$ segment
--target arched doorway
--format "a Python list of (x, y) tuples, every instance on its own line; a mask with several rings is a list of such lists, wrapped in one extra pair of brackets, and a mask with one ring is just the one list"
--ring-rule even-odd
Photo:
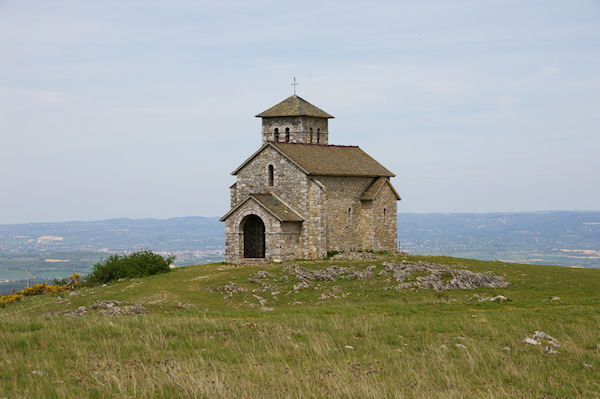
[(243, 220), (244, 250), (244, 258), (265, 258), (265, 226), (261, 218), (255, 215), (249, 215)]

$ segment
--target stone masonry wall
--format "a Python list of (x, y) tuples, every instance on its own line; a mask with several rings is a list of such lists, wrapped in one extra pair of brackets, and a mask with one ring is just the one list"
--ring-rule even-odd
[(281, 232), (279, 235), (278, 241), (280, 246), (280, 260), (289, 260), (301, 258), (303, 252), (300, 244), (299, 243), (302, 230), (302, 223), (291, 223), (281, 223)]
[(373, 201), (361, 201), (361, 216), (359, 220), (359, 227), (362, 234), (360, 248), (363, 249), (373, 249), (375, 237), (373, 221)]
[(302, 117), (284, 117), (262, 118), (262, 143), (264, 144), (268, 141), (275, 141), (274, 136), (274, 131), (276, 127), (279, 131), (279, 142), (286, 142), (286, 128), (290, 129), (290, 142), (295, 143), (311, 143), (310, 129), (312, 128), (312, 143), (317, 145), (317, 134), (320, 130), (320, 135), (318, 144), (328, 144), (328, 118)]
[[(251, 193), (272, 193), (279, 197), (302, 216), (306, 215), (307, 207), (307, 202), (308, 180), (306, 174), (284, 157), (278, 152), (269, 146), (259, 154), (238, 172), (236, 185), (237, 197), (236, 204), (243, 200)], [(273, 186), (269, 186), (268, 177), (268, 169), (269, 165), (273, 165), (274, 169), (274, 182)]]
[(326, 192), (326, 188), (318, 179), (309, 178), (307, 201), (308, 209), (303, 225), (303, 229), (301, 237), (302, 251), (302, 257), (310, 259), (319, 259), (325, 257), (327, 252), (327, 244), (326, 229), (327, 223)]
[[(372, 201), (373, 205), (374, 245), (373, 250), (395, 251), (397, 248), (397, 200), (389, 185), (385, 184), (382, 188), (376, 198)], [(385, 217), (384, 215), (385, 208)]]
[(231, 186), (230, 187), (230, 205), (232, 209), (237, 203), (237, 194), (236, 183), (235, 183)]
[(327, 198), (326, 199), (326, 219), (327, 217), (326, 246), (328, 251), (334, 250), (341, 251), (364, 249), (368, 248), (362, 248), (364, 234), (370, 234), (370, 229), (368, 225), (361, 221), (362, 217), (362, 205), (360, 199), (361, 196), (374, 179), (370, 177), (342, 177), (322, 176), (318, 178), (326, 187)]

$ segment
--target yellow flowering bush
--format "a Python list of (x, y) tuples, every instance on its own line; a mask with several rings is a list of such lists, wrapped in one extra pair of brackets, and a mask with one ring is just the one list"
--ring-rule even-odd
[(70, 285), (74, 288), (78, 288), (82, 286), (83, 282), (82, 276), (80, 274), (76, 273), (74, 273), (68, 278), (71, 280), (69, 284)]
[(62, 284), (55, 284), (53, 285), (45, 283), (39, 283), (16, 292), (6, 295), (0, 297), (0, 307), (3, 307), (8, 304), (21, 300), (23, 296), (30, 296), (46, 294), (49, 295), (82, 287), (83, 279), (78, 273), (75, 273), (69, 277), (70, 281), (66, 282), (63, 278)]
[(23, 296), (21, 294), (17, 293), (11, 293), (13, 294), (3, 295), (5, 296), (0, 296), (0, 307), (4, 307), (7, 303), (8, 304), (21, 300)]

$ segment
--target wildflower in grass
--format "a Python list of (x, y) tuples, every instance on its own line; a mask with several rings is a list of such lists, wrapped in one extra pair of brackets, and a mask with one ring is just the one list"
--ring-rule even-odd
[(71, 280), (69, 284), (70, 285), (75, 288), (76, 287), (81, 287), (82, 285), (82, 277), (80, 274), (76, 273), (75, 273), (68, 277)]
[(18, 293), (11, 293), (13, 294), (3, 295), (5, 296), (0, 296), (0, 307), (4, 307), (6, 305), (14, 302), (19, 301), (22, 299), (22, 295)]
[(23, 296), (31, 296), (44, 294), (49, 295), (71, 290), (82, 286), (82, 277), (77, 273), (75, 273), (69, 277), (71, 281), (67, 284), (63, 278), (63, 283), (54, 285), (45, 283), (39, 283), (29, 287), (24, 288), (21, 290), (7, 295), (0, 296), (0, 307), (3, 307), (8, 304), (21, 300)]

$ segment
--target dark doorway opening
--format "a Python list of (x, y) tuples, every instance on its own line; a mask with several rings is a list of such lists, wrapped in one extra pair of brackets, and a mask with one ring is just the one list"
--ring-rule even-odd
[(261, 218), (255, 215), (248, 215), (243, 223), (244, 247), (244, 258), (265, 258), (265, 227)]

